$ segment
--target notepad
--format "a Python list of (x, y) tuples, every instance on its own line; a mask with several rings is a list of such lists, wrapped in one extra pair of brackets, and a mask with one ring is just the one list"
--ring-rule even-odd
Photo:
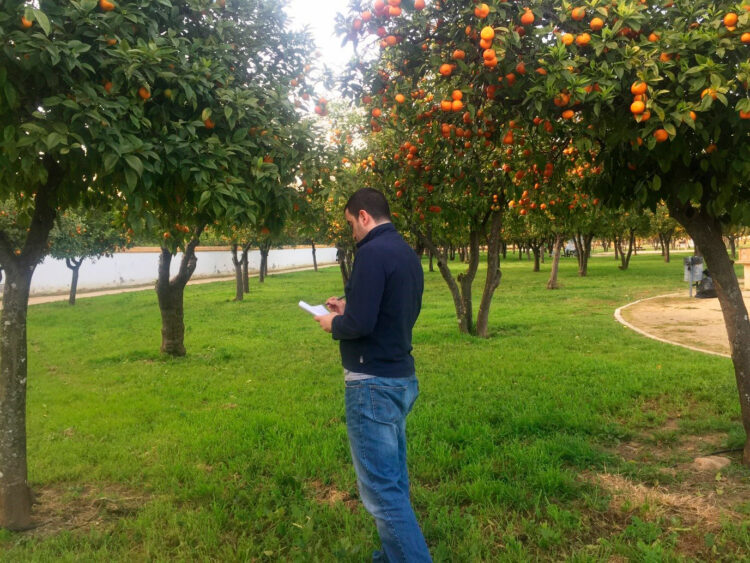
[(310, 305), (304, 301), (300, 300), (298, 305), (303, 309), (311, 314), (315, 316), (326, 315), (330, 313), (324, 305)]

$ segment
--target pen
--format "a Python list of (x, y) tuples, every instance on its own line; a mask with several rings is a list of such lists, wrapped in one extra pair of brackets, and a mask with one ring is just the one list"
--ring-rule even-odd
[(344, 295), (340, 296), (336, 299), (341, 300), (345, 299), (345, 297), (347, 296)]

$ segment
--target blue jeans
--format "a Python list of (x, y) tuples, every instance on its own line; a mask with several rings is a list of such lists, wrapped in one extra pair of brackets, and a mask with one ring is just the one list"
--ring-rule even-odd
[(373, 553), (373, 561), (406, 562), (422, 562), (431, 561), (427, 546), (411, 505), (406, 457), (405, 420), (419, 394), (416, 376), (405, 378), (388, 378), (376, 377), (364, 380), (346, 382), (346, 419), (352, 457), (357, 477), (360, 496), (366, 509), (375, 519), (383, 550)]

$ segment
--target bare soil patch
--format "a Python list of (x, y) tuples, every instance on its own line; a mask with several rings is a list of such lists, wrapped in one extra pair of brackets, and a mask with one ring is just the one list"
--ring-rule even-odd
[(119, 519), (135, 515), (152, 498), (147, 493), (130, 489), (121, 485), (106, 484), (80, 486), (60, 485), (47, 486), (34, 490), (34, 499), (32, 509), (32, 517), (35, 527), (22, 533), (36, 537), (49, 537), (64, 531), (88, 531), (96, 529), (104, 530), (111, 526)]
[(313, 493), (315, 501), (321, 504), (325, 504), (332, 507), (342, 503), (349, 511), (354, 512), (358, 509), (359, 503), (358, 499), (350, 494), (346, 491), (339, 490), (331, 485), (326, 485), (317, 479), (309, 483), (311, 489)]
[[(700, 299), (688, 297), (687, 291), (683, 294), (671, 294), (635, 303), (621, 310), (621, 314), (624, 320), (652, 336), (680, 344), (694, 347), (705, 351), (729, 354), (729, 342), (718, 299)], [(746, 303), (750, 307), (750, 291), (744, 291), (743, 295)]]
[(711, 433), (696, 435), (680, 433), (679, 418), (672, 417), (661, 425), (617, 446), (612, 451), (625, 460), (655, 466), (664, 477), (650, 482), (641, 482), (619, 474), (584, 472), (579, 479), (597, 486), (608, 493), (610, 500), (607, 512), (597, 518), (596, 526), (614, 533), (622, 532), (635, 516), (645, 521), (658, 522), (662, 529), (676, 534), (676, 550), (687, 557), (710, 560), (713, 556), (705, 540), (707, 534), (718, 534), (727, 522), (740, 523), (748, 517), (741, 508), (750, 501), (750, 472), (741, 466), (741, 453), (722, 453), (733, 461), (730, 466), (721, 471), (697, 471), (693, 465), (694, 458), (721, 450), (727, 438), (725, 433)]

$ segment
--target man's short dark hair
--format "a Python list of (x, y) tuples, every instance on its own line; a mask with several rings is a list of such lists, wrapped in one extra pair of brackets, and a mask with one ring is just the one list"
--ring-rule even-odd
[(349, 199), (345, 208), (352, 216), (357, 217), (360, 210), (365, 210), (376, 221), (386, 220), (391, 221), (391, 216), (389, 206), (386, 198), (380, 191), (370, 188), (361, 188), (354, 193)]

